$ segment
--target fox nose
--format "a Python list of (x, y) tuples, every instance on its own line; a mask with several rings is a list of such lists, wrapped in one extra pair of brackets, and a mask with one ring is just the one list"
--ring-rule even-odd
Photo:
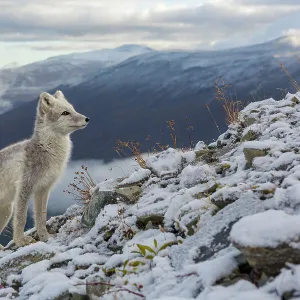
[(88, 123), (90, 119), (86, 117), (85, 119), (86, 123)]

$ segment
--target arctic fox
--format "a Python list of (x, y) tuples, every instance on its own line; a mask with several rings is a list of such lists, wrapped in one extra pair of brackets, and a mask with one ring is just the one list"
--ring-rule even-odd
[(34, 203), (35, 209), (35, 224), (40, 241), (46, 241), (49, 237), (46, 227), (47, 203), (50, 190), (61, 174), (62, 174), (70, 155), (72, 146), (70, 139), (70, 133), (76, 130), (85, 128), (90, 119), (76, 112), (72, 105), (67, 101), (61, 91), (57, 91), (53, 96), (47, 93), (41, 93), (38, 105), (34, 131), (31, 139), (20, 142), (7, 147), (0, 151), (0, 234), (9, 221), (14, 209), (13, 236), (13, 240), (17, 246), (22, 246), (35, 241), (32, 238), (24, 235), (24, 229), (27, 214), (29, 197), (34, 194), (35, 199)]

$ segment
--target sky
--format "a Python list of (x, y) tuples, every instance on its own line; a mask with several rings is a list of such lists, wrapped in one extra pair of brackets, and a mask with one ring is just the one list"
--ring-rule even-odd
[(143, 44), (159, 50), (178, 49), (190, 50), (203, 49), (217, 49), (234, 47), (263, 42), (285, 35), (295, 35), (294, 41), (300, 42), (300, 0), (42, 0), (0, 0), (0, 66), (16, 64), (25, 64), (56, 55), (107, 48), (112, 48), (125, 44)]

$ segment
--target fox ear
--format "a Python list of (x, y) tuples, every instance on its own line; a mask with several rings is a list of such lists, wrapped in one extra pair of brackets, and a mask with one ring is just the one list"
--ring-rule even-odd
[(54, 104), (53, 97), (49, 94), (45, 92), (40, 95), (39, 106), (39, 112), (43, 115), (47, 113), (53, 108)]
[(55, 94), (54, 95), (55, 98), (63, 101), (67, 101), (66, 100), (63, 93), (61, 92), (63, 91), (57, 90)]

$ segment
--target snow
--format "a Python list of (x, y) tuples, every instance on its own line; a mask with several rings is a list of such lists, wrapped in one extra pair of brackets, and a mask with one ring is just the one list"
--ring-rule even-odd
[(120, 184), (120, 185), (124, 185), (129, 184), (141, 182), (141, 181), (146, 179), (151, 175), (151, 171), (147, 169), (145, 169), (139, 168), (138, 170), (133, 173), (127, 178), (123, 180)]
[(300, 216), (289, 215), (283, 211), (270, 210), (265, 212), (259, 213), (251, 216), (245, 217), (236, 223), (233, 227), (231, 233), (231, 239), (236, 243), (244, 247), (261, 247), (274, 248), (282, 244), (288, 244), (297, 240), (300, 235)]
[(69, 282), (68, 277), (60, 273), (56, 272), (46, 272), (35, 277), (29, 282), (24, 285), (20, 293), (20, 297), (24, 299), (33, 300), (44, 300), (53, 299), (58, 296), (59, 296), (65, 292), (68, 292), (69, 286)]
[(166, 174), (178, 173), (180, 169), (181, 170), (183, 162), (183, 158), (181, 154), (177, 151), (171, 148), (169, 148), (169, 149), (163, 152), (156, 156), (153, 156), (147, 159), (146, 158), (146, 163), (147, 167), (155, 172), (158, 176), (162, 176)]
[[(99, 278), (113, 285), (111, 292), (102, 296), (104, 300), (122, 299), (137, 300), (136, 296), (125, 291), (117, 291), (123, 287), (142, 294), (149, 300), (191, 300), (281, 300), (284, 294), (295, 290), (295, 295), (300, 294), (300, 266), (289, 264), (276, 276), (260, 287), (246, 280), (239, 272), (238, 258), (243, 254), (234, 246), (274, 248), (284, 243), (299, 248), (300, 224), (300, 133), (297, 123), (300, 116), (300, 105), (292, 101), (294, 95), (288, 95), (281, 102), (270, 99), (249, 104), (241, 113), (244, 118), (255, 118), (256, 122), (250, 126), (238, 124), (230, 125), (227, 132), (222, 135), (210, 147), (215, 147), (218, 162), (197, 161), (195, 152), (206, 148), (202, 142), (198, 143), (195, 151), (169, 149), (146, 159), (147, 169), (137, 168), (128, 178), (110, 180), (99, 183), (96, 188), (103, 190), (113, 190), (123, 185), (140, 185), (143, 192), (136, 203), (107, 205), (100, 212), (93, 228), (87, 228), (81, 224), (82, 208), (76, 206), (70, 207), (64, 216), (69, 219), (47, 243), (40, 242), (12, 251), (0, 251), (0, 268), (27, 255), (43, 254), (40, 261), (25, 266), (19, 271), (12, 270), (0, 289), (0, 298), (12, 300), (16, 282), (21, 284), (18, 293), (20, 299), (52, 299), (73, 293), (85, 294), (87, 281)], [(255, 158), (252, 167), (246, 170), (244, 148), (267, 150), (265, 156)], [(258, 140), (247, 142), (236, 142), (250, 130), (258, 132)], [(143, 227), (138, 226), (138, 220), (146, 217), (154, 219)], [(228, 200), (224, 208), (219, 208), (212, 204), (223, 200)], [(56, 219), (50, 218), (48, 225), (55, 225)], [(126, 236), (130, 227), (133, 236)], [(232, 285), (223, 286), (223, 281)], [(139, 250), (145, 248), (145, 255)], [(249, 273), (248, 280), (253, 280)], [(155, 222), (155, 218), (162, 221)], [(158, 251), (165, 245), (165, 249)]]
[(204, 290), (197, 299), (200, 300), (280, 300), (280, 297), (273, 296), (256, 289), (254, 285), (247, 281), (242, 280), (231, 286), (227, 287), (216, 286), (218, 287), (211, 287)]

